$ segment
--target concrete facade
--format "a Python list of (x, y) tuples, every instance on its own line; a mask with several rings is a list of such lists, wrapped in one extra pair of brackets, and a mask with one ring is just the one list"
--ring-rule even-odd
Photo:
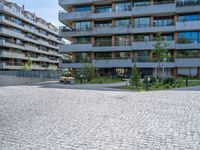
[[(195, 0), (190, 1), (188, 0), (161, 1), (151, 0), (144, 2), (135, 1), (135, 2), (120, 1), (114, 0), (110, 1), (98, 0), (78, 0), (74, 1), (66, 0), (59, 0), (59, 4), (66, 10), (59, 13), (59, 20), (67, 26), (60, 28), (60, 32), (63, 37), (71, 41), (71, 45), (60, 45), (60, 53), (71, 54), (71, 63), (62, 62), (61, 66), (67, 68), (73, 68), (78, 74), (85, 63), (90, 63), (103, 75), (109, 75), (113, 74), (118, 75), (129, 76), (128, 73), (135, 63), (144, 75), (152, 75), (159, 66), (155, 61), (153, 52), (156, 41), (155, 42), (156, 33), (162, 33), (163, 41), (168, 45), (167, 48), (168, 52), (167, 57), (164, 61), (163, 66), (167, 70), (171, 70), (169, 74), (176, 75), (190, 76), (192, 75), (184, 73), (194, 69), (192, 76), (199, 78), (200, 58), (199, 60), (200, 48), (200, 2)], [(87, 62), (84, 62), (86, 55), (87, 57)]]
[(29, 58), (32, 60), (33, 65), (32, 70), (47, 70), (51, 66), (58, 67), (59, 61), (63, 57), (59, 54), (58, 49), (59, 49), (58, 45), (62, 43), (59, 34), (59, 30), (52, 24), (47, 22), (43, 19), (36, 16), (35, 13), (32, 13), (24, 9), (25, 8), (17, 5), (17, 4), (4, 0), (0, 0), (0, 50), (1, 48), (0, 55), (0, 64), (1, 62), (0, 70), (18, 70), (26, 63)]

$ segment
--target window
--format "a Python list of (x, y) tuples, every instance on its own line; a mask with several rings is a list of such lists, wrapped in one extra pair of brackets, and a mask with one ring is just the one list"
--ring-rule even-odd
[(159, 18), (161, 17), (158, 17), (154, 18), (154, 25), (155, 27), (166, 26), (172, 26), (173, 24), (173, 18), (171, 17), (165, 17)]
[(74, 12), (82, 12), (91, 11), (91, 9), (92, 11), (91, 6), (76, 6), (74, 10)]
[(132, 8), (131, 3), (127, 2), (125, 3), (117, 3), (116, 6), (116, 12), (125, 11), (131, 11)]
[(117, 20), (116, 21), (116, 26), (130, 26), (130, 19), (119, 19)]
[(110, 52), (105, 53), (107, 52), (98, 52), (100, 53), (95, 53), (96, 56), (95, 59), (111, 59), (112, 57), (112, 53)]
[(130, 52), (116, 52), (115, 55), (116, 58), (125, 59), (130, 58)]
[(149, 27), (150, 25), (150, 18), (149, 17), (145, 17), (143, 18), (135, 18), (134, 21), (134, 27), (136, 28)]
[(134, 41), (146, 41), (146, 42), (150, 41), (150, 36), (148, 35), (139, 34), (134, 36)]
[(199, 19), (199, 15), (197, 14), (192, 14), (188, 15), (182, 15), (178, 16), (178, 20), (179, 22), (192, 21), (198, 21)]
[(91, 38), (89, 37), (78, 37), (75, 39), (75, 43), (79, 44), (90, 43), (91, 42)]
[(136, 59), (133, 61), (138, 62), (147, 62), (149, 59), (149, 52), (147, 51), (139, 51), (135, 53), (137, 54), (136, 55), (134, 59)]
[(79, 63), (86, 62), (90, 62), (91, 60), (91, 53), (76, 53), (76, 62)]
[(116, 46), (125, 46), (130, 45), (131, 42), (130, 37), (129, 35), (123, 35), (119, 36), (116, 36)]
[(91, 23), (88, 21), (84, 22), (76, 22), (75, 27), (76, 25), (76, 30), (81, 31), (85, 31), (91, 29)]
[(178, 34), (178, 43), (198, 43), (198, 32), (181, 32), (179, 33)]
[(198, 56), (198, 50), (180, 50), (182, 51), (177, 51), (177, 58), (194, 58)]
[(107, 13), (112, 12), (112, 9), (110, 5), (108, 6), (102, 6), (96, 7), (96, 13)]
[(97, 21), (99, 22), (95, 22), (95, 27), (111, 27), (112, 26), (112, 22), (110, 21)]
[(111, 46), (112, 44), (111, 37), (100, 37), (96, 38), (96, 46)]

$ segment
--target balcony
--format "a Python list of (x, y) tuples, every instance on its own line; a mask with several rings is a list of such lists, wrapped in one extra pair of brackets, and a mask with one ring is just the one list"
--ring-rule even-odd
[(180, 43), (182, 42), (178, 42), (177, 44), (176, 42), (176, 49), (184, 50), (184, 49), (188, 50), (186, 49), (199, 49), (200, 47), (200, 43), (184, 42)]
[(179, 58), (175, 59), (176, 68), (177, 67), (200, 67), (200, 58)]
[(130, 67), (132, 66), (132, 62), (131, 59), (108, 59), (102, 60), (103, 59), (99, 60), (93, 60), (92, 63), (96, 68), (105, 68), (120, 67)]
[[(133, 42), (132, 43), (132, 48), (135, 50), (150, 50), (154, 49), (154, 45), (157, 43), (154, 41), (135, 41)], [(167, 49), (175, 49), (175, 41), (166, 41), (167, 46), (168, 45)]]
[(176, 30), (179, 31), (191, 31), (192, 29), (192, 31), (196, 30), (200, 30), (200, 21), (186, 21), (184, 22), (177, 22), (176, 25)]
[(61, 52), (83, 52), (92, 51), (92, 44), (88, 43), (90, 44), (78, 44), (64, 45), (60, 45), (59, 50)]

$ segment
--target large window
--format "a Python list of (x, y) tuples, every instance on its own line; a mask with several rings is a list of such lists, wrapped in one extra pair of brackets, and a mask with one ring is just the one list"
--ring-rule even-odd
[(75, 44), (84, 44), (91, 43), (91, 38), (89, 37), (78, 37), (76, 38), (75, 39)]
[(166, 26), (170, 26), (174, 25), (173, 22), (173, 18), (171, 17), (158, 17), (154, 18), (154, 25), (155, 27)]
[(111, 46), (112, 44), (111, 37), (97, 37), (96, 40), (96, 46)]
[(123, 35), (119, 36), (116, 36), (116, 46), (125, 46), (130, 45), (131, 42), (130, 37), (129, 35)]
[(134, 58), (134, 61), (137, 62), (147, 62), (149, 59), (149, 51), (139, 51), (137, 52), (136, 53), (136, 54)]
[(117, 3), (116, 6), (116, 12), (123, 11), (131, 11), (132, 7), (131, 3), (127, 2), (123, 3)]
[(177, 57), (178, 58), (194, 58), (198, 56), (198, 50), (180, 50), (182, 51), (177, 51), (177, 55), (176, 53)]
[(119, 19), (117, 20), (116, 21), (116, 26), (130, 26), (130, 19)]
[(192, 21), (198, 21), (199, 19), (199, 15), (197, 14), (192, 14), (188, 15), (180, 15), (178, 16), (178, 20), (179, 22)]
[(82, 12), (91, 11), (91, 9), (92, 11), (91, 6), (76, 6), (74, 10), (76, 12)]
[(87, 21), (85, 22), (76, 22), (76, 26), (75, 24), (76, 28), (76, 30), (81, 31), (85, 31), (91, 29), (91, 22)]
[(178, 43), (198, 43), (198, 32), (181, 32), (179, 33), (178, 34)]
[(87, 62), (90, 62), (91, 60), (91, 53), (76, 53), (76, 62), (78, 63), (80, 63), (85, 62), (83, 63)]
[(111, 59), (112, 57), (112, 53), (110, 52), (97, 52), (99, 53), (95, 53), (95, 59)]
[(138, 34), (134, 35), (134, 41), (142, 41), (140, 42), (146, 41), (146, 42), (150, 41), (150, 36), (145, 34)]
[(95, 23), (95, 27), (111, 27), (112, 26), (112, 22), (110, 21), (98, 21), (96, 22)]
[(150, 18), (149, 17), (145, 17), (143, 18), (135, 18), (134, 21), (134, 27), (136, 28), (149, 27), (150, 25)]
[(116, 58), (121, 59), (125, 59), (130, 58), (130, 52), (116, 52), (115, 55)]
[(96, 7), (96, 13), (107, 13), (112, 12), (112, 8), (109, 4), (109, 6), (102, 6)]

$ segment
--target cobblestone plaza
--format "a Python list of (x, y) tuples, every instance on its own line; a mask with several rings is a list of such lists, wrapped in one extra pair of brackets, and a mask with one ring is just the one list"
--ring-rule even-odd
[(196, 90), (163, 91), (155, 92), (130, 92), (111, 90), (107, 89), (103, 90), (97, 90), (69, 89), (61, 87), (56, 87), (52, 85), (36, 86), (0, 87), (0, 150), (23, 149), (50, 149), (54, 150), (61, 149), (101, 149), (131, 150), (156, 149), (167, 149), (196, 150), (200, 149), (200, 91)]

